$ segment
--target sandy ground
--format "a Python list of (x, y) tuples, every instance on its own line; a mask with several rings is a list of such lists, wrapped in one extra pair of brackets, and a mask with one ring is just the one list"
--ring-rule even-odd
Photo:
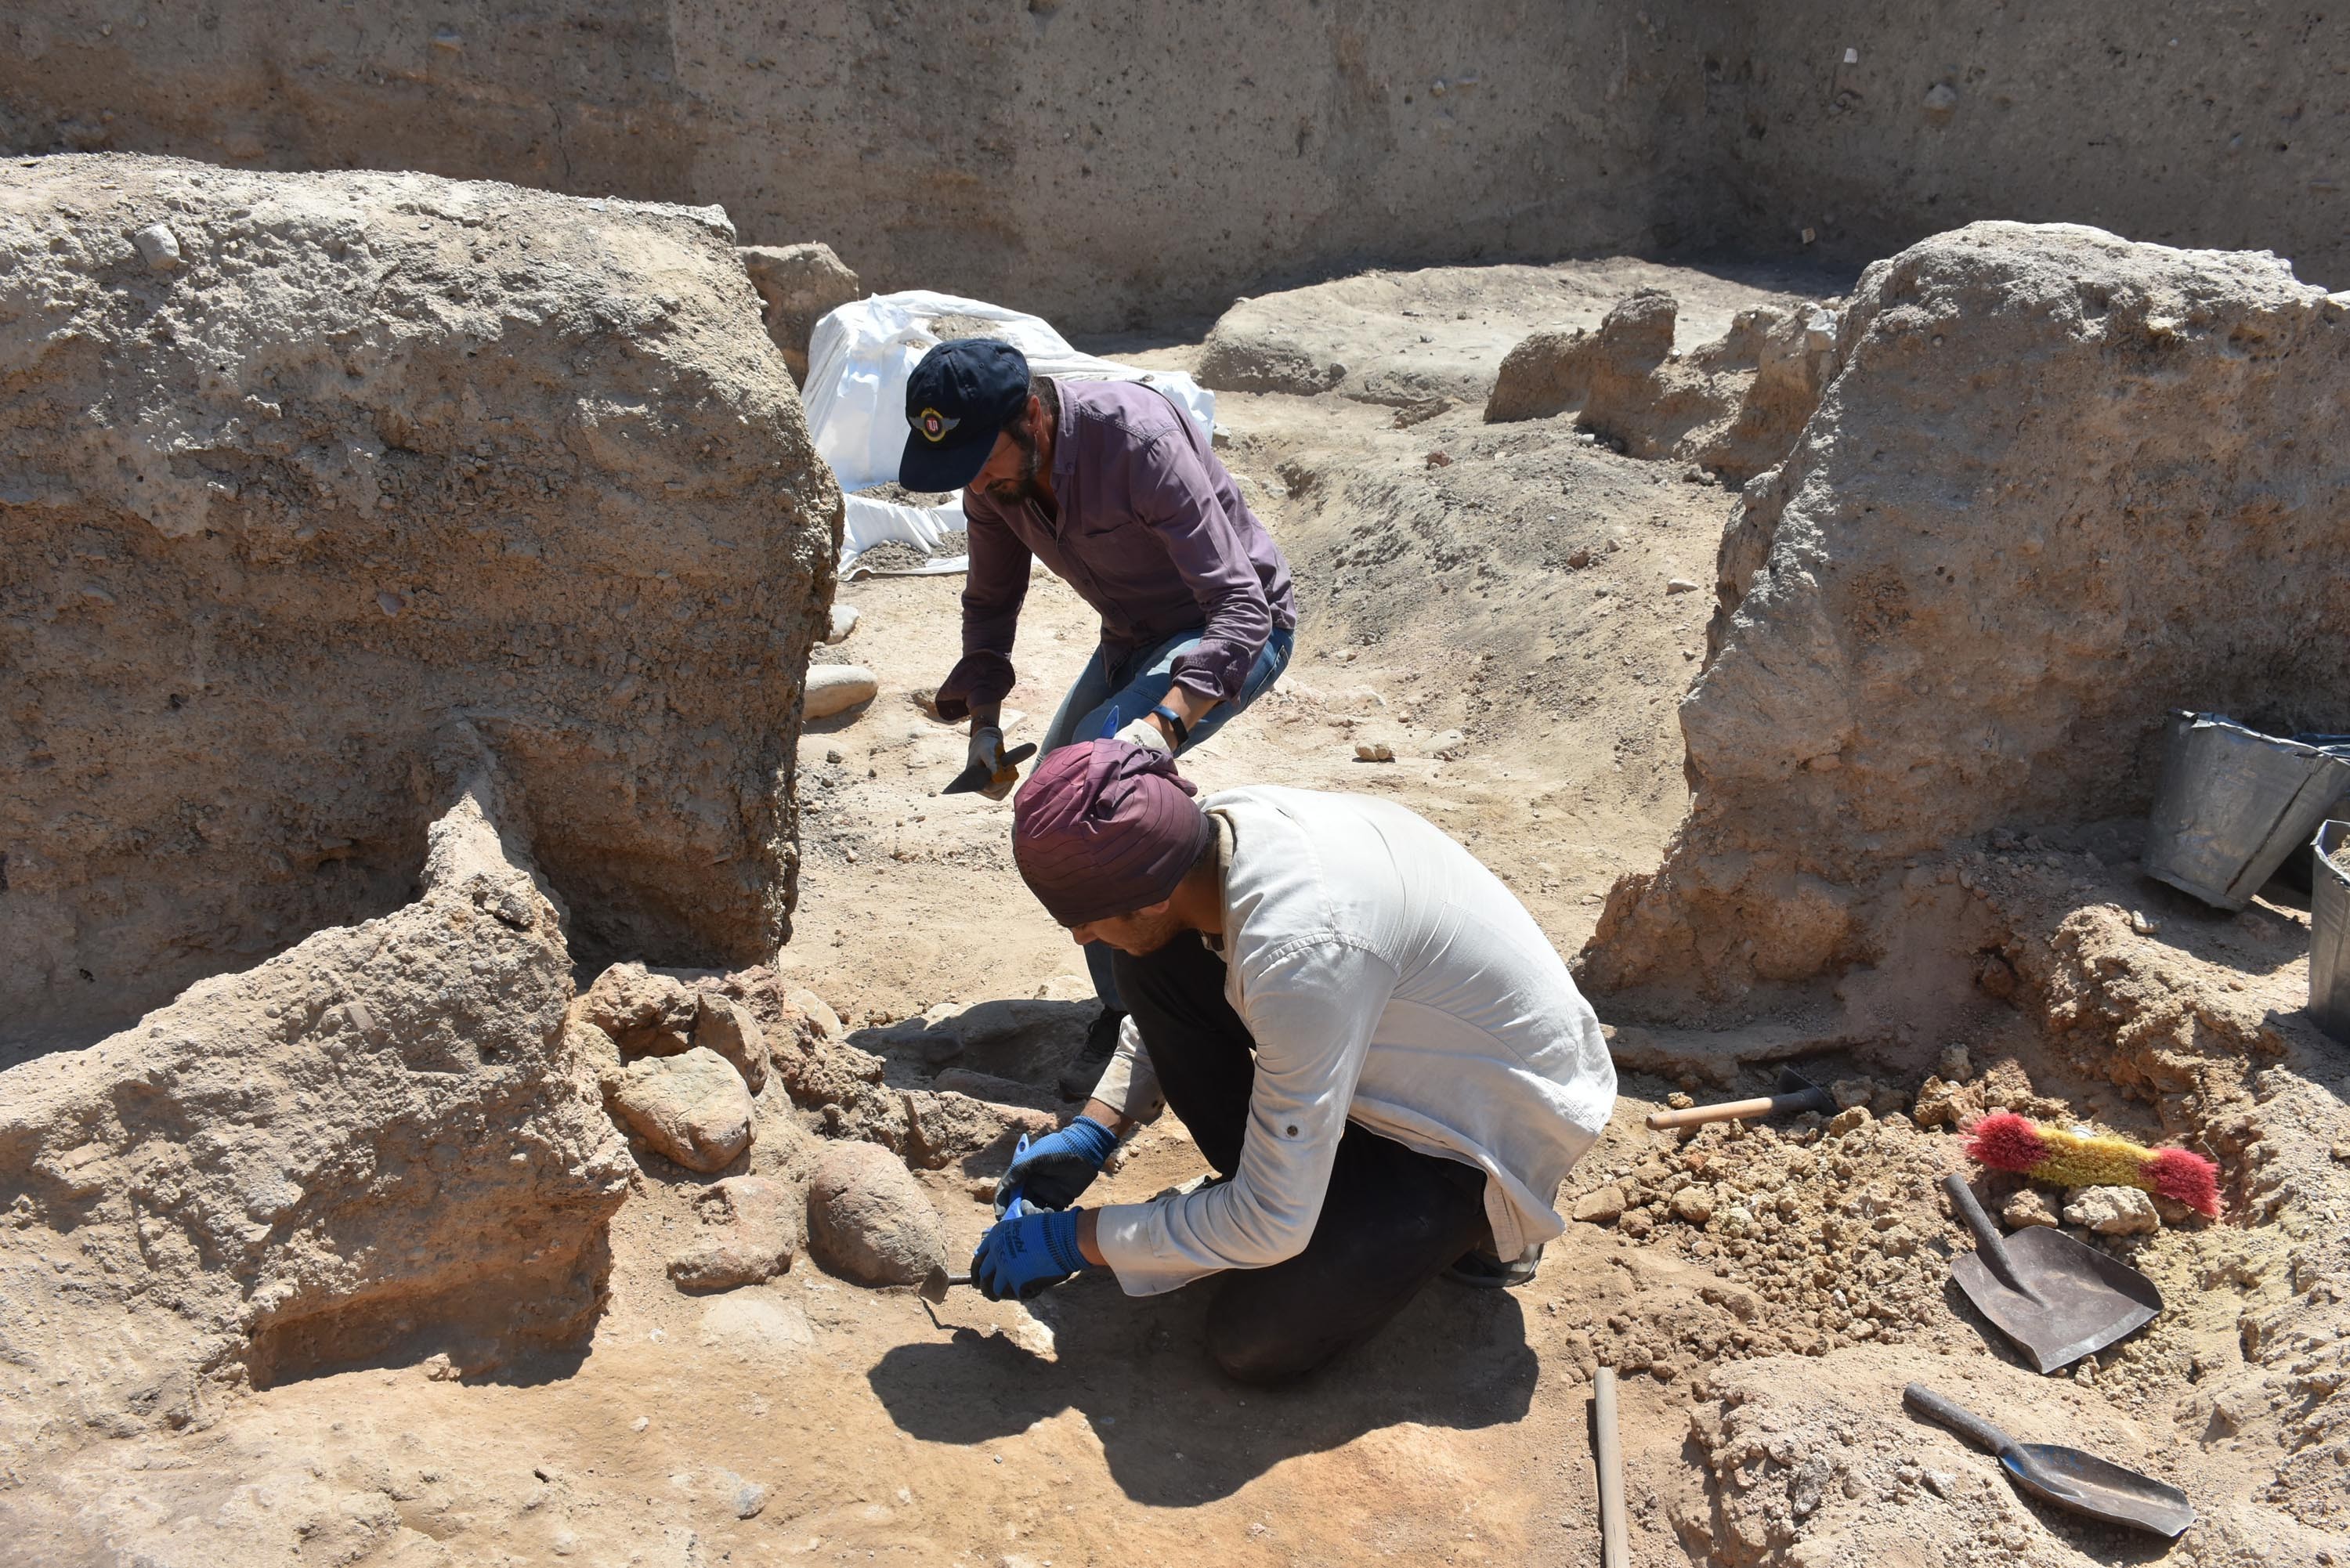
[[(1623, 1382), (1635, 1563), (1655, 1564), (1758, 1561), (1708, 1492), (1691, 1411), (1737, 1382), (1744, 1399), (1849, 1379), (1872, 1397), (1921, 1374), (2012, 1395), (2029, 1382), (1939, 1302), (1942, 1250), (1867, 1260), (1910, 1314), (1871, 1345), (1753, 1361), (1798, 1324), (1731, 1288), (1711, 1246), (1639, 1245), (1618, 1230), (1573, 1224), (1526, 1289), (1486, 1293), (1439, 1282), (1376, 1343), (1297, 1389), (1260, 1393), (1222, 1381), (1199, 1350), (1200, 1292), (1136, 1302), (1090, 1277), (1022, 1307), (958, 1292), (943, 1307), (833, 1280), (805, 1259), (771, 1284), (698, 1298), (671, 1285), (662, 1264), (693, 1221), (691, 1181), (655, 1160), (614, 1227), (611, 1303), (586, 1351), (467, 1383), (424, 1367), (363, 1368), (233, 1399), (199, 1432), (96, 1444), (16, 1480), (8, 1562), (705, 1564), (778, 1562), (1004, 1564), (1599, 1562), (1586, 1400), (1596, 1355), (1648, 1368)], [(1296, 659), (1283, 687), (1185, 763), (1205, 789), (1255, 780), (1385, 794), (1430, 816), (1495, 867), (1565, 952), (1582, 944), (1616, 876), (1652, 866), (1686, 805), (1673, 707), (1696, 666), (1728, 493), (1595, 446), (1561, 420), (1488, 429), (1472, 402), (1401, 425), (1395, 406), (1336, 394), (1223, 397), (1228, 455), (1293, 559), (1303, 616)], [(881, 695), (865, 709), (810, 726), (802, 749), (804, 867), (795, 937), (778, 962), (874, 1043), (894, 1020), (995, 998), (1085, 995), (1079, 954), (1019, 885), (1008, 855), (1009, 805), (934, 794), (961, 765), (964, 741), (915, 702), (956, 656), (958, 578), (864, 579), (843, 587), (864, 623), (831, 657), (872, 667)], [(1882, 1411), (1837, 1438), (1882, 1458), (1885, 1508), (1908, 1503), (1918, 1451), (1978, 1504), (1979, 1540), (1920, 1542), (1876, 1561), (2050, 1563), (2145, 1561), (2147, 1550), (2010, 1500), (1984, 1460)], [(1092, 645), (1092, 618), (1072, 592), (1039, 572), (1022, 626), (1014, 739), (1035, 737)], [(1497, 360), (1511, 333), (1402, 298), (1345, 318), (1346, 353), (1376, 351), (1380, 331), (1440, 336), (1459, 366)], [(1687, 1157), (1639, 1121), (1674, 1085), (1628, 1074), (1615, 1120), (1575, 1186)], [(1096, 1195), (1137, 1200), (1200, 1175), (1197, 1154), (1172, 1118), (1141, 1134)], [(923, 1176), (959, 1249), (985, 1228), (984, 1184), (949, 1171)], [(1748, 285), (1692, 274), (1684, 323), (1728, 315)], [(1916, 1181), (1956, 1157), (1893, 1139), (1880, 1148), (1887, 1181)], [(975, 1064), (1050, 1084), (1054, 1062), (1034, 1054)], [(2102, 1428), (2113, 1440), (2172, 1441), (2151, 1418)], [(1195, 347), (1126, 345), (1155, 364), (1187, 364)], [(1613, 296), (1586, 305), (1530, 324), (1596, 319)], [(2230, 1492), (2254, 1486), (2241, 1465), (2210, 1472)], [(1356, 742), (1377, 740), (1398, 760), (1358, 763)], [(1451, 268), (1427, 296), (1451, 302), (1462, 286)]]

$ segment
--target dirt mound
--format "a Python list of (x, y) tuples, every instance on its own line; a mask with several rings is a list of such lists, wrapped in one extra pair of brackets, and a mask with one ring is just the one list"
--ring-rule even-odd
[(89, 1039), (209, 973), (246, 966), (321, 928), (394, 909), (406, 899), (441, 784), (429, 764), (442, 732), (464, 716), (497, 751), (585, 956), (628, 951), (668, 961), (762, 961), (785, 934), (795, 869), (790, 796), (800, 672), (828, 602), (837, 504), (721, 214), (387, 174), (255, 175), (155, 159), (63, 157), (14, 170), (0, 196), (0, 314), (16, 346), (0, 369), (0, 659), (17, 682), (0, 731), (22, 766), (0, 805), (7, 895), (0, 903), (0, 1037)]
[(1538, 332), (1519, 344), (1504, 359), (1484, 410), (1487, 422), (1508, 422), (1575, 411), (1577, 427), (1596, 433), (1633, 457), (1691, 462), (1736, 484), (1783, 460), (1835, 368), (1835, 312), (1824, 306), (1760, 306), (1738, 312), (1724, 336), (1681, 357), (1673, 352), (1678, 301), (1663, 290), (1650, 287), (1619, 303), (1595, 329)]
[(2277, 729), (2335, 729), (2350, 723), (2350, 598), (2318, 564), (2350, 549), (2340, 348), (2350, 341), (2350, 305), (2303, 283), (2272, 255), (2172, 251), (2067, 225), (1977, 224), (1921, 244), (1866, 272), (1841, 330), (1841, 369), (1784, 469), (1757, 480), (1722, 545), (1712, 656), (1680, 713), (1695, 796), (1690, 818), (1660, 871), (1620, 883), (1583, 963), (1600, 992), (1725, 1000), (1869, 960), (1886, 946), (1862, 912), (1915, 858), (2002, 825), (2075, 825), (2144, 812), (2162, 715), (2178, 707), (2219, 709)]
[(0, 1073), (0, 1355), (55, 1394), (5, 1405), (12, 1439), (61, 1425), (120, 1433), (197, 1421), (225, 1383), (264, 1384), (339, 1362), (442, 1354), (463, 1370), (493, 1366), (517, 1346), (580, 1334), (602, 1299), (604, 1225), (627, 1191), (628, 1155), (600, 1108), (591, 1071), (569, 1052), (562, 1025), (572, 986), (557, 906), (500, 823), (494, 785), (481, 774), (431, 831), (419, 901), (381, 919), (318, 933), (247, 974), (207, 980), (126, 1033)]

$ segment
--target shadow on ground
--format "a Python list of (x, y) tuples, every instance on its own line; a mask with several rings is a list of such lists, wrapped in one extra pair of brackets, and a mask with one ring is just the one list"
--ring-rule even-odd
[(1055, 1352), (1039, 1356), (1000, 1334), (957, 1326), (947, 1340), (891, 1347), (869, 1371), (869, 1383), (901, 1431), (927, 1441), (971, 1446), (1007, 1437), (1068, 1409), (1083, 1414), (1101, 1443), (1110, 1474), (1130, 1500), (1153, 1506), (1188, 1506), (1225, 1498), (1289, 1458), (1336, 1449), (1363, 1434), (1403, 1423), (1471, 1430), (1513, 1423), (1528, 1413), (1540, 1369), (1517, 1301), (1509, 1293), (1435, 1282), (1374, 1341), (1295, 1385), (1275, 1389), (1244, 1387), (1222, 1376), (1203, 1352), (1202, 1324), (1213, 1282), (1154, 1299), (1128, 1299), (1111, 1281), (1087, 1278), (1040, 1297), (1033, 1310), (1054, 1332)]

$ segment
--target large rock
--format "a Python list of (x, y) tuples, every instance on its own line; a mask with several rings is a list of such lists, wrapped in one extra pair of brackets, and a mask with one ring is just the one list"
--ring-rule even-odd
[(558, 910), (515, 841), (502, 840), (494, 788), (482, 774), (430, 830), (418, 901), (359, 927), (324, 930), (244, 974), (209, 979), (129, 1030), (82, 1051), (56, 1053), (0, 1074), (0, 1361), (43, 1389), (41, 1407), (0, 1399), (0, 1422), (21, 1437), (44, 1419), (123, 1432), (195, 1417), (206, 1382), (269, 1381), (344, 1362), (445, 1352), (461, 1370), (490, 1365), (515, 1345), (572, 1337), (583, 1330), (602, 1298), (605, 1221), (625, 1195), (630, 1163), (563, 1027), (572, 983)]
[[(247, 968), (321, 928), (391, 911), (406, 899), (441, 787), (429, 762), (452, 718), (467, 715), (495, 745), (584, 958), (636, 953), (664, 962), (758, 961), (786, 936), (795, 869), (792, 788), (801, 675), (830, 596), (838, 503), (721, 213), (387, 173), (268, 175), (142, 157), (56, 157), (12, 166), (0, 190), (0, 659), (10, 676), (0, 747), (18, 761), (0, 798), (7, 893), (0, 904), (0, 1036), (87, 1042), (211, 973)], [(159, 271), (130, 236), (162, 224), (180, 260)]]
[(808, 1239), (811, 1254), (829, 1270), (862, 1283), (877, 1285), (918, 1284), (945, 1262), (945, 1248), (939, 1216), (903, 1164), (880, 1145), (844, 1139), (828, 1145), (819, 1156), (808, 1198)]
[(1722, 337), (1678, 357), (1672, 351), (1679, 302), (1663, 290), (1649, 287), (1623, 301), (1593, 330), (1548, 330), (1529, 336), (1504, 358), (1485, 407), (1488, 423), (1521, 421), (1575, 411), (1578, 426), (1604, 436), (1635, 457), (1693, 462), (1741, 484), (1783, 460), (1817, 403), (1835, 362), (1835, 312), (1817, 305), (1761, 306), (1738, 312)]
[(764, 322), (771, 337), (781, 352), (795, 383), (806, 381), (812, 329), (816, 320), (838, 306), (863, 296), (859, 279), (826, 244), (814, 243), (778, 246), (744, 246), (737, 251), (764, 306)]
[(1636, 1014), (1750, 997), (1902, 951), (1897, 926), (1920, 911), (1955, 921), (1969, 892), (1956, 869), (1905, 863), (2010, 825), (2058, 828), (2142, 815), (2149, 803), (2163, 716), (2179, 706), (2227, 711), (2276, 731), (2350, 729), (2350, 603), (2325, 566), (2350, 556), (2350, 300), (2301, 282), (2272, 254), (2168, 250), (2075, 226), (1981, 223), (1935, 238), (1867, 269), (1840, 331), (1841, 369), (1783, 470), (1757, 480), (1724, 541), (1713, 654), (1680, 711), (1695, 800), (1659, 871), (1619, 881), (1581, 962), (1586, 980)]
[(626, 1065), (608, 1092), (614, 1113), (654, 1151), (686, 1168), (708, 1173), (725, 1168), (749, 1146), (754, 1135), (754, 1103), (738, 1070), (720, 1054), (705, 1047), (695, 1047), (674, 1056), (646, 1056)]

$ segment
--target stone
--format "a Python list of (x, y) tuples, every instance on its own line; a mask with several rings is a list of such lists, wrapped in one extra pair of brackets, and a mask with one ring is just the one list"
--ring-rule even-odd
[(1871, 1104), (1877, 1096), (1877, 1086), (1872, 1078), (1836, 1079), (1830, 1086), (1831, 1095), (1835, 1104), (1841, 1108)]
[(167, 224), (156, 223), (138, 230), (132, 237), (135, 247), (151, 270), (166, 273), (181, 266), (182, 257), (180, 244), (172, 230)]
[(2060, 1223), (2057, 1214), (2052, 1210), (2043, 1196), (2036, 1189), (2026, 1186), (2011, 1196), (2002, 1210), (2002, 1218), (2010, 1230), (2035, 1226), (2055, 1227)]
[(1667, 592), (1669, 596), (1698, 591), (1700, 585), (1693, 580), (1682, 577), (1672, 577), (1668, 580)]
[(1650, 287), (1619, 302), (1595, 329), (1536, 331), (1509, 351), (1492, 384), (1484, 413), (1486, 422), (1509, 422), (1575, 411), (1578, 425), (1638, 458), (1681, 461), (1701, 481), (1709, 471), (1740, 485), (1783, 460), (1835, 368), (1835, 315), (1819, 306), (1760, 306), (1738, 313), (1723, 337), (1679, 357), (1671, 352), (1679, 306), (1670, 294)]
[(84, 1049), (53, 1051), (0, 1074), (0, 1358), (46, 1390), (38, 1405), (0, 1400), (0, 1446), (16, 1449), (37, 1428), (50, 1449), (65, 1435), (183, 1427), (219, 1404), (213, 1384), (267, 1384), (366, 1356), (412, 1365), (437, 1354), (468, 1376), (528, 1346), (574, 1342), (591, 1326), (601, 1300), (605, 1225), (627, 1193), (630, 1164), (565, 1024), (573, 984), (558, 907), (536, 872), (496, 774), (484, 768), (426, 830), (416, 900), (356, 926), (321, 930), (240, 973), (209, 978), (127, 1030)]
[(641, 962), (629, 961), (610, 966), (592, 983), (585, 996), (582, 1010), (585, 1019), (612, 1038), (625, 1056), (680, 1054), (692, 1045), (702, 1012), (701, 999), (690, 985), (674, 974), (650, 971)]
[(1625, 1196), (1620, 1188), (1610, 1185), (1601, 1187), (1581, 1197), (1573, 1207), (1572, 1217), (1575, 1220), (1600, 1225), (1614, 1224), (1623, 1217), (1626, 1208)]
[(1619, 1221), (1619, 1229), (1622, 1234), (1635, 1241), (1644, 1240), (1652, 1233), (1655, 1225), (1652, 1211), (1645, 1207), (1626, 1210)]
[(655, 1152), (689, 1169), (706, 1173), (723, 1169), (753, 1142), (754, 1108), (748, 1088), (733, 1065), (714, 1052), (699, 1046), (674, 1056), (641, 1058), (626, 1065), (610, 1098), (613, 1112)]
[(714, 1489), (728, 1503), (737, 1519), (748, 1520), (755, 1517), (764, 1511), (771, 1496), (771, 1487), (754, 1482), (729, 1469), (721, 1469), (712, 1472), (711, 1479)]
[(667, 1266), (670, 1278), (682, 1288), (698, 1291), (721, 1291), (760, 1282), (790, 1271), (805, 1205), (798, 1193), (785, 1183), (760, 1175), (738, 1175), (715, 1182), (697, 1199), (696, 1207), (704, 1227), (702, 1233), (673, 1256)]
[(1829, 1134), (1839, 1137), (1869, 1125), (1873, 1118), (1871, 1111), (1866, 1105), (1855, 1105), (1839, 1111), (1827, 1121), (1826, 1130)]
[[(1840, 366), (1783, 462), (1750, 483), (1721, 545), (1708, 660), (1678, 710), (1695, 806), (1658, 868), (1618, 882), (1579, 961), (1587, 989), (1659, 1013), (1835, 978), (1912, 945), (1912, 922), (1954, 917), (1901, 885), (1910, 865), (2017, 822), (2057, 830), (2146, 815), (2158, 772), (2161, 716), (2187, 691), (2202, 710), (2271, 714), (2282, 729), (2314, 728), (2350, 681), (2350, 605), (2319, 577), (2275, 572), (2274, 562), (2350, 556), (2350, 512), (2333, 504), (2350, 429), (2344, 396), (2350, 312), (2273, 254), (2141, 245), (2083, 225), (1977, 223), (1925, 240), (1865, 271), (1836, 333)], [(1993, 526), (1950, 528), (1951, 496), (1998, 499)], [(2150, 513), (2138, 452), (2177, 452)], [(2255, 516), (2259, 528), (2212, 535), (2208, 519)], [(2128, 408), (2131, 442), (2111, 441), (2110, 410)], [(1975, 740), (1954, 746), (1948, 716), (1960, 711)], [(1827, 774), (1800, 764), (1832, 752), (1846, 764)], [(2242, 584), (2266, 584), (2249, 615)]]
[(857, 629), (861, 622), (861, 612), (852, 606), (837, 603), (830, 608), (828, 626), (824, 639), (827, 645), (836, 645), (847, 639)]
[(824, 315), (865, 295), (859, 279), (827, 244), (809, 243), (780, 246), (743, 246), (736, 251), (764, 306), (763, 320), (770, 337), (781, 352), (794, 383), (806, 382), (813, 327)]
[(1969, 1050), (1963, 1044), (1953, 1044), (1944, 1047), (1939, 1058), (1939, 1073), (1940, 1077), (1953, 1085), (1960, 1084), (1972, 1075), (1972, 1064)]
[(763, 1029), (746, 1003), (718, 992), (703, 992), (697, 996), (698, 1012), (691, 1041), (694, 1046), (711, 1050), (734, 1066), (750, 1093), (757, 1096), (765, 1086), (769, 1065), (769, 1054)]
[[(793, 824), (799, 676), (832, 596), (838, 501), (719, 213), (399, 172), (272, 172), (116, 153), (53, 157), (9, 169), (0, 254), (12, 314), (0, 428), (10, 602), (54, 609), (0, 617), (0, 660), (16, 693), (0, 717), (0, 753), (50, 760), (9, 769), (0, 823), (9, 855), (0, 919), (0, 1043), (96, 1040), (213, 974), (246, 971), (317, 931), (380, 916), (407, 901), (431, 824), (468, 766), (467, 714), (479, 715), (579, 961), (760, 962), (787, 940), (797, 861)], [(168, 277), (143, 270), (125, 239), (167, 213), (182, 260)]]
[(1711, 1188), (1692, 1185), (1679, 1189), (1670, 1199), (1670, 1210), (1675, 1217), (1693, 1225), (1702, 1226), (1711, 1219), (1714, 1210), (1714, 1196)]
[(861, 665), (814, 665), (808, 670), (806, 681), (806, 696), (804, 718), (810, 720), (828, 718), (872, 700), (878, 693), (878, 681), (873, 672)]
[(806, 1202), (810, 1254), (828, 1270), (862, 1284), (901, 1285), (919, 1283), (947, 1261), (939, 1216), (905, 1166), (884, 1147), (862, 1141), (834, 1141), (820, 1152)]
[(1395, 754), (1391, 745), (1385, 742), (1357, 742), (1354, 748), (1356, 758), (1359, 762), (1390, 763), (1395, 760)]
[(2062, 1215), (2064, 1224), (2081, 1226), (2103, 1235), (2127, 1235), (2150, 1233), (2160, 1230), (2161, 1220), (2148, 1194), (2136, 1188), (2111, 1186), (2069, 1189), (2066, 1194)]

